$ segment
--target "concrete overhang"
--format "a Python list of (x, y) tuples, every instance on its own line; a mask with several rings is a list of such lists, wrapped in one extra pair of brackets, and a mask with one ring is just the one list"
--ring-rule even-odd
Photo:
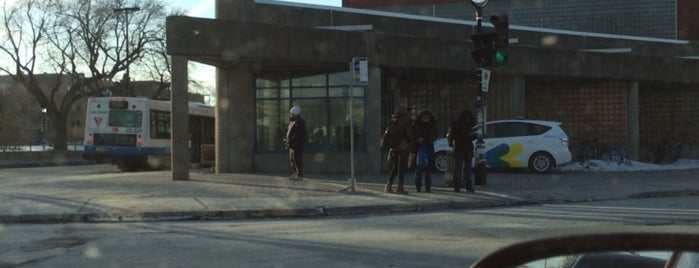
[(191, 60), (224, 68), (234, 66), (242, 62), (252, 62), (260, 71), (289, 69), (340, 68), (344, 71), (352, 57), (367, 56), (374, 65), (393, 67), (455, 70), (463, 70), (468, 63), (465, 57), (454, 55), (467, 55), (471, 45), (465, 41), (428, 39), (384, 34), (373, 32), (339, 30), (319, 28), (296, 27), (226, 20), (206, 19), (177, 16), (167, 18), (167, 54), (184, 56)]
[[(467, 72), (476, 69), (469, 52), (473, 49), (470, 40), (425, 38), (376, 32), (352, 31), (278, 25), (217, 19), (208, 19), (175, 16), (167, 18), (167, 54), (184, 56), (191, 60), (223, 68), (231, 68), (241, 63), (249, 63), (258, 76), (277, 75), (281, 73), (290, 77), (316, 73), (347, 70), (351, 58), (361, 56), (368, 57), (371, 65), (398, 69), (418, 69), (453, 72)], [(644, 56), (627, 53), (599, 53), (611, 51), (586, 51), (516, 46), (511, 46), (507, 65), (495, 68), (498, 73), (585, 78), (645, 80), (697, 83), (699, 79), (695, 71), (699, 69), (699, 61), (672, 57)]]

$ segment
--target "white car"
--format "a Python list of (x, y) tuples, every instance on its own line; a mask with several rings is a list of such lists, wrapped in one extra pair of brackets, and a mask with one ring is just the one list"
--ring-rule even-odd
[[(534, 120), (503, 120), (488, 122), (486, 126), (485, 144), (486, 150), (486, 167), (503, 168), (530, 168), (537, 173), (546, 173), (557, 166), (566, 164), (572, 161), (572, 155), (568, 147), (568, 137), (561, 127), (559, 122)], [(442, 172), (446, 170), (447, 158), (447, 152), (454, 150), (448, 144), (447, 138), (441, 138), (434, 141), (435, 157), (433, 164), (434, 169)]]

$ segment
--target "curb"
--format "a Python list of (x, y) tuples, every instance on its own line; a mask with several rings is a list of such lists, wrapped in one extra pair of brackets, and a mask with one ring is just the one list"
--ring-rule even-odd
[(688, 190), (661, 191), (640, 193), (618, 198), (583, 199), (579, 200), (530, 200), (517, 197), (498, 196), (503, 199), (495, 199), (490, 201), (470, 202), (447, 201), (416, 204), (386, 204), (334, 207), (325, 207), (321, 206), (309, 208), (285, 209), (235, 210), (207, 211), (178, 211), (144, 212), (84, 213), (52, 214), (0, 215), (0, 224), (19, 224), (23, 223), (38, 224), (94, 223), (138, 222), (183, 221), (226, 220), (261, 219), (288, 218), (332, 217), (421, 212), (440, 211), (462, 209), (477, 209), (511, 207), (541, 204), (581, 203), (589, 202), (628, 199), (657, 198), (681, 196), (699, 196), (699, 190), (688, 189)]
[(487, 202), (440, 202), (421, 204), (375, 205), (338, 207), (323, 207), (292, 209), (250, 210), (210, 211), (151, 212), (97, 213), (42, 214), (26, 215), (0, 215), (0, 223), (9, 224), (27, 223), (38, 224), (95, 223), (136, 222), (181, 221), (216, 220), (270, 219), (277, 218), (335, 217), (342, 216), (353, 216), (377, 214), (384, 214), (437, 211), (456, 209), (475, 209), (501, 207), (509, 207), (536, 204), (535, 202), (519, 200), (496, 200)]

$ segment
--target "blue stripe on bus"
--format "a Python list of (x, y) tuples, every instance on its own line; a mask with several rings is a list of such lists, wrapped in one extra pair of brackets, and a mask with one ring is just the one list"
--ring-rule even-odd
[(86, 145), (84, 148), (84, 152), (92, 152), (105, 155), (113, 154), (114, 155), (154, 155), (163, 154), (161, 155), (170, 154), (171, 151), (170, 148), (164, 147), (128, 147), (106, 146), (92, 146)]

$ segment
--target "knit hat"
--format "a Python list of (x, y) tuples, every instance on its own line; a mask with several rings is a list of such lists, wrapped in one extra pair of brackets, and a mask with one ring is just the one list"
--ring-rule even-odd
[(292, 107), (290, 111), (291, 115), (295, 115), (294, 116), (301, 114), (301, 108), (297, 106), (293, 106), (295, 107)]

